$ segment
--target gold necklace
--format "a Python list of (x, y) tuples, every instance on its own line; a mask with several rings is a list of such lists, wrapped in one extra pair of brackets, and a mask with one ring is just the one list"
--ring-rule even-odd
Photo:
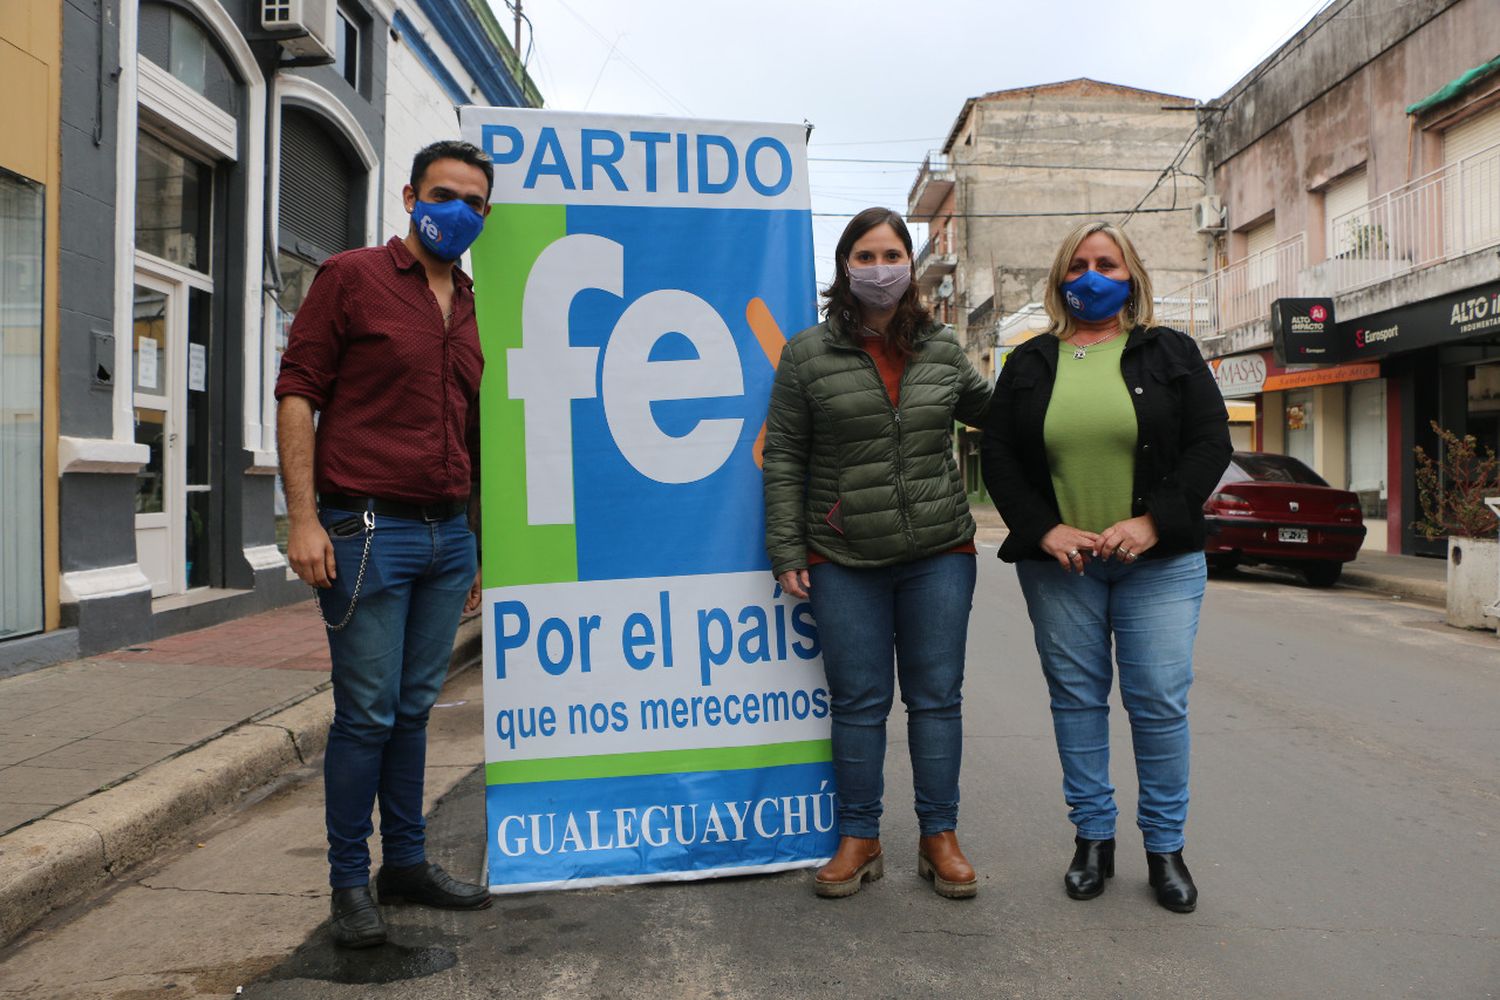
[(1124, 331), (1117, 329), (1115, 332), (1100, 340), (1086, 345), (1080, 345), (1076, 347), (1073, 356), (1074, 360), (1083, 360), (1086, 356), (1086, 352), (1088, 348), (1098, 346), (1116, 338)]

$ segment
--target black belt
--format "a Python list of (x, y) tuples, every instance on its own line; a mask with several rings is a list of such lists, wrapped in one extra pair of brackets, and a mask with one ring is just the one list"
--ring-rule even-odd
[(370, 510), (377, 515), (426, 522), (436, 522), (446, 520), (467, 512), (468, 499), (435, 502), (427, 505), (414, 504), (378, 498), (368, 498), (337, 494), (320, 494), (319, 499), (320, 509), (332, 509), (358, 513)]

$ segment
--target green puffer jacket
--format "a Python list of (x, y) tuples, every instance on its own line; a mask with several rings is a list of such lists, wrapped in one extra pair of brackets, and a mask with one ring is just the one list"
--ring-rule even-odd
[(845, 567), (872, 568), (907, 562), (940, 553), (969, 541), (976, 531), (952, 450), (954, 418), (976, 426), (986, 415), (992, 387), (972, 366), (951, 331), (936, 326), (918, 338), (900, 383), (899, 406), (893, 407), (872, 357), (843, 333), (840, 322), (830, 320), (799, 333), (783, 348), (770, 401), (763, 460), (767, 547), (774, 574), (807, 567), (809, 548)]

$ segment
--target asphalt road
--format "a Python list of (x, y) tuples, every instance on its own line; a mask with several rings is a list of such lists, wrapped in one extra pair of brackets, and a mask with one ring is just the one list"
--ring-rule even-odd
[[(1486, 998), (1500, 994), (1500, 682), (1500, 640), (1445, 628), (1436, 609), (1348, 591), (1321, 591), (1264, 578), (1215, 579), (1206, 602), (1192, 699), (1193, 797), (1186, 854), (1202, 893), (1196, 914), (1174, 915), (1154, 905), (1133, 817), (1135, 789), (1125, 714), (1115, 705), (1114, 772), (1122, 813), (1116, 878), (1096, 901), (1069, 901), (1060, 883), (1072, 847), (1043, 685), (1014, 574), (986, 549), (970, 634), (961, 838), (982, 876), (977, 900), (941, 900), (915, 873), (915, 826), (899, 705), (887, 764), (886, 878), (845, 901), (815, 899), (807, 872), (697, 883), (500, 897), (487, 912), (453, 914), (406, 908), (388, 910), (393, 943), (370, 953), (340, 953), (314, 924), (325, 902), (314, 884), (278, 924), (263, 912), (252, 925), (275, 925), (281, 945), (223, 943), (166, 992), (147, 992), (148, 976), (119, 976), (120, 993), (75, 979), (70, 996), (210, 996), (243, 983), (243, 996), (259, 998), (446, 997), (937, 997)], [(270, 873), (289, 855), (317, 854), (316, 829), (306, 818), (295, 827), (305, 847), (268, 832), (300, 800), (313, 817), (318, 786), (310, 779), (203, 837), (235, 837), (235, 864)], [(482, 861), (482, 777), (476, 770), (459, 779), (435, 810), (429, 828), (434, 857), (452, 870), (477, 879)], [(7, 962), (48, 961), (105, 962), (108, 954), (79, 954), (62, 927)], [(142, 906), (203, 906), (202, 897), (159, 893), (114, 919), (150, 920)], [(90, 912), (89, 941), (108, 942), (107, 906)], [(178, 913), (163, 924), (190, 936), (195, 922)], [(48, 996), (41, 971), (24, 995)], [(135, 966), (152, 968), (136, 943)]]

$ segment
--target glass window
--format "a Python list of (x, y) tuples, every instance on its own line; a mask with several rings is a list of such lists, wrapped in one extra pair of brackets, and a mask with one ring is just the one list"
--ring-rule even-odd
[(42, 583), (42, 441), (43, 207), (44, 188), (0, 169), (0, 639), (43, 629)]
[(170, 4), (143, 0), (138, 13), (138, 53), (168, 72), (177, 80), (231, 115), (237, 115), (240, 109), (239, 85), (228, 60), (212, 34), (189, 13)]
[(159, 513), (164, 512), (166, 411), (162, 409), (138, 406), (134, 408), (135, 420), (135, 443), (147, 445), (149, 452), (149, 459), (138, 474), (135, 508), (136, 514)]
[(1314, 415), (1313, 394), (1309, 391), (1287, 392), (1285, 399), (1286, 454), (1310, 465), (1314, 462)]
[(1387, 454), (1385, 381), (1380, 379), (1350, 383), (1347, 396), (1349, 489), (1358, 495), (1363, 514), (1366, 518), (1383, 518), (1387, 516), (1387, 490), (1386, 486)]
[(136, 245), (138, 250), (204, 273), (209, 273), (212, 205), (212, 171), (210, 167), (186, 156), (148, 133), (142, 132), (139, 137), (137, 159), (136, 219)]
[(134, 292), (133, 327), (132, 333), (133, 385), (136, 391), (165, 396), (168, 390), (166, 364), (169, 330), (167, 318), (167, 293), (136, 284)]
[(1292, 457), (1270, 453), (1241, 453), (1234, 454), (1231, 464), (1222, 481), (1228, 482), (1249, 480), (1323, 486), (1328, 483), (1300, 461)]
[(337, 14), (335, 69), (354, 89), (359, 90), (359, 28), (341, 9)]
[(174, 11), (169, 20), (169, 72), (180, 81), (198, 93), (206, 95), (208, 86), (208, 63), (211, 44), (203, 30), (192, 20)]

